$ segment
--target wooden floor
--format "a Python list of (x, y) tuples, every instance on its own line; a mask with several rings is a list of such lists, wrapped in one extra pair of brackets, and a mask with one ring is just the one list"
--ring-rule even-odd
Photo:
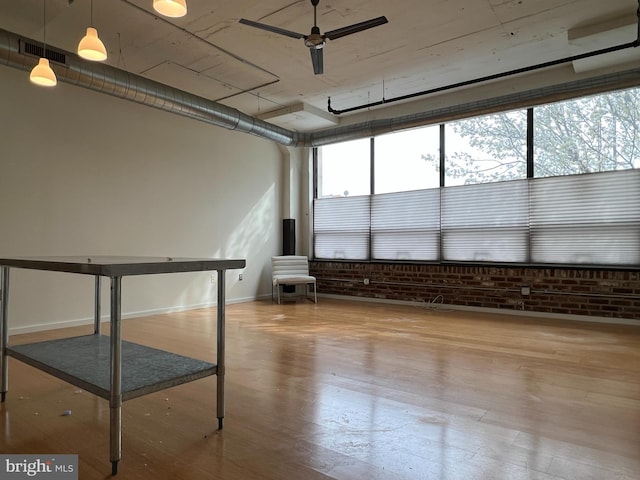
[[(436, 310), (426, 308), (319, 299), (319, 303), (301, 302), (278, 305), (263, 301), (227, 306), (227, 406), (224, 430), (218, 432), (215, 414), (215, 376), (126, 402), (123, 409), (123, 454), (119, 479), (346, 480), (502, 480), (536, 479), (615, 480), (640, 478), (640, 328)], [(6, 402), (0, 406), (0, 453), (78, 453), (80, 479), (104, 479), (111, 473), (108, 452), (109, 411), (107, 402), (10, 358), (10, 387)], [(122, 338), (215, 362), (214, 308), (124, 321)], [(90, 332), (85, 327), (11, 337), (12, 344)]]

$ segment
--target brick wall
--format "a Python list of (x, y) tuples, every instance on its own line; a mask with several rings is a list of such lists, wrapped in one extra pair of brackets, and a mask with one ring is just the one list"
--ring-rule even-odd
[[(489, 308), (526, 310), (538, 312), (631, 319), (640, 319), (640, 272), (579, 269), (463, 266), (361, 263), (353, 262), (325, 262), (315, 261), (310, 263), (311, 274), (317, 277), (318, 293), (417, 302), (428, 302), (435, 301), (453, 305)], [(522, 294), (523, 285), (530, 288), (530, 295)]]

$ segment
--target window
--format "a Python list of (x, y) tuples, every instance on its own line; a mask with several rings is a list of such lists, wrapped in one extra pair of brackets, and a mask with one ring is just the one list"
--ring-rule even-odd
[(533, 180), (531, 191), (531, 247), (532, 261), (538, 263), (604, 265), (640, 265), (640, 170), (624, 172), (613, 172), (576, 176), (555, 177)]
[(370, 196), (355, 196), (318, 199), (314, 200), (314, 257), (322, 259), (340, 259), (367, 260), (369, 256)]
[(527, 110), (520, 110), (456, 121), (445, 126), (445, 186), (485, 183), (526, 178), (527, 138)]
[[(636, 88), (518, 111), (506, 112), (396, 133), (320, 149), (327, 162), (318, 173), (324, 185), (314, 204), (314, 256), (320, 259), (388, 261), (442, 262), (640, 267), (640, 88)], [(444, 133), (444, 185), (440, 185), (440, 131)], [(370, 178), (374, 180), (373, 194), (369, 190)], [(365, 192), (355, 196), (351, 192)]]
[(448, 261), (483, 262), (526, 262), (528, 247), (528, 185), (527, 180), (453, 187), (442, 189), (442, 226), (443, 260)]
[(362, 139), (353, 141), (324, 146), (319, 149), (318, 172), (318, 198), (342, 196), (366, 195), (370, 194), (370, 139)]
[(535, 177), (542, 177), (599, 172), (636, 168), (640, 168), (640, 89), (633, 89), (542, 106), (534, 109), (534, 151)]
[(374, 149), (375, 153), (374, 160), (375, 182), (374, 193), (379, 194), (439, 187), (439, 125), (379, 136), (375, 138)]
[(378, 260), (404, 260), (437, 261), (439, 257), (440, 221), (440, 193), (438, 188), (406, 192), (392, 193), (373, 196), (371, 202), (371, 228), (372, 258)]

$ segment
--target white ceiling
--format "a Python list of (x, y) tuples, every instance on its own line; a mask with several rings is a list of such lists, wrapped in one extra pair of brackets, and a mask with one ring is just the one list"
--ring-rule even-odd
[[(314, 75), (308, 48), (298, 40), (237, 23), (241, 17), (308, 35), (313, 24), (313, 8), (309, 0), (188, 0), (188, 15), (178, 19), (161, 18), (152, 10), (152, 0), (93, 0), (93, 22), (109, 52), (108, 64), (207, 98), (292, 129), (311, 130), (336, 125), (340, 120), (327, 112), (327, 101), (330, 96), (333, 108), (342, 109), (410, 94), (553, 60), (635, 39), (637, 0), (357, 0), (319, 0), (318, 25), (323, 32), (384, 15), (390, 23), (332, 41), (328, 40), (324, 50), (324, 75)], [(47, 0), (46, 43), (73, 53), (91, 18), (91, 0)], [(43, 37), (43, 0), (0, 0), (0, 28), (40, 41)], [(640, 59), (640, 49), (631, 49), (612, 63), (617, 64)], [(592, 60), (575, 67), (581, 72), (602, 67)], [(615, 29), (616, 35), (600, 34)]]

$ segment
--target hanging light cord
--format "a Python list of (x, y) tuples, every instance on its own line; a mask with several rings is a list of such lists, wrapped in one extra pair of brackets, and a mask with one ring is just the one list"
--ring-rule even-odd
[(46, 52), (46, 0), (43, 0), (43, 53), (42, 57), (47, 59)]
[(118, 63), (118, 67), (120, 66), (120, 62), (121, 60), (124, 67), (125, 72), (126, 71), (128, 70), (124, 56), (122, 49), (121, 42), (121, 36), (120, 32), (117, 32), (118, 38), (118, 46), (119, 54)]

